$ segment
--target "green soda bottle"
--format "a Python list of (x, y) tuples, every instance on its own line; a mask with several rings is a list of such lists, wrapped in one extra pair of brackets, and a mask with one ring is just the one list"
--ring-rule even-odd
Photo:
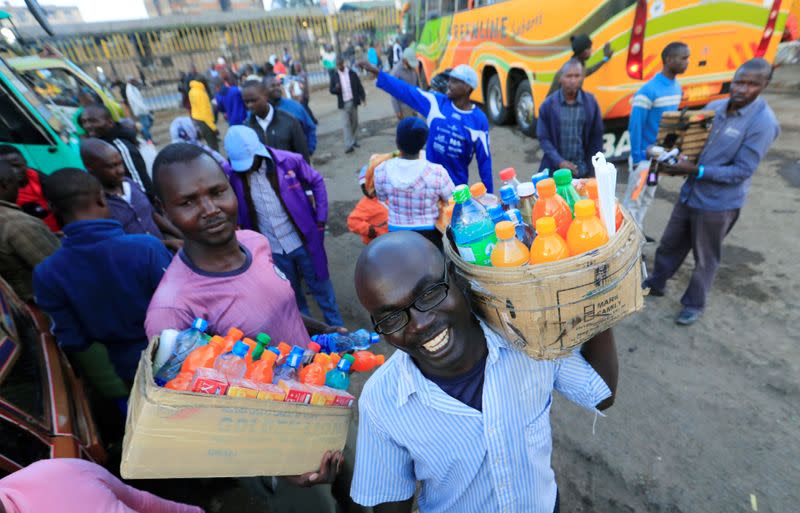
[(568, 169), (559, 169), (553, 174), (553, 178), (556, 184), (557, 190), (557, 194), (563, 198), (567, 203), (574, 218), (574, 204), (582, 199), (575, 189), (572, 185), (572, 172)]

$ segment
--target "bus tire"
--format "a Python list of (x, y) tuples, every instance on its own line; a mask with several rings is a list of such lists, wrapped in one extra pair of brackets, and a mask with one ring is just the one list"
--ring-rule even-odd
[(486, 87), (485, 98), (485, 104), (489, 119), (495, 125), (506, 125), (510, 120), (511, 109), (504, 106), (503, 101), (501, 82), (498, 75), (493, 75), (489, 80)]
[(514, 97), (514, 110), (515, 120), (519, 129), (526, 135), (533, 137), (536, 133), (536, 126), (537, 120), (535, 116), (535, 107), (530, 84), (527, 79), (520, 82), (516, 89)]

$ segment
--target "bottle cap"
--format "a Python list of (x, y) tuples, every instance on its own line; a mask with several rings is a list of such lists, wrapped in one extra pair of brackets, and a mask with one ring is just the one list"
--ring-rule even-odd
[(595, 204), (593, 200), (589, 199), (583, 199), (575, 202), (574, 207), (575, 216), (582, 218), (590, 217), (594, 216), (596, 212), (595, 208)]
[(351, 364), (355, 362), (355, 357), (351, 354), (346, 354), (342, 356), (343, 361), (344, 360), (346, 360), (350, 361)]
[(371, 332), (370, 335), (370, 341), (369, 339), (370, 344), (376, 344), (376, 343), (380, 342), (380, 335), (376, 332)]
[(521, 212), (515, 208), (511, 208), (506, 211), (507, 216), (512, 223), (512, 224), (519, 225), (525, 224)]
[(313, 341), (308, 344), (307, 349), (308, 349), (315, 353), (319, 353), (321, 349), (321, 346), (317, 343)]
[(257, 347), (257, 345), (256, 341), (250, 338), (245, 338), (241, 340), (250, 347), (253, 348)]
[(458, 204), (462, 204), (471, 198), (471, 194), (469, 189), (465, 183), (456, 187), (453, 192), (453, 197), (454, 201)]
[(481, 181), (470, 186), (470, 192), (472, 197), (476, 198), (481, 196), (487, 193), (487, 188)]
[(300, 366), (302, 359), (302, 354), (294, 353), (290, 353), (285, 364), (296, 369)]
[(587, 179), (584, 187), (588, 195), (588, 199), (596, 200), (598, 197), (598, 187), (596, 178)]
[(570, 185), (572, 181), (573, 177), (572, 176), (572, 172), (568, 169), (560, 169), (553, 174), (553, 178), (557, 186), (561, 186)]
[(504, 169), (499, 172), (499, 176), (501, 180), (506, 181), (510, 180), (516, 177), (516, 172), (514, 168), (513, 167), (509, 167), (509, 168)]
[(289, 353), (292, 349), (289, 345), (284, 342), (280, 342), (277, 346), (277, 347), (281, 354), (285, 355)]
[(518, 199), (515, 189), (512, 185), (507, 185), (500, 188), (501, 201), (504, 203), (516, 202)]
[(264, 360), (268, 362), (270, 366), (274, 366), (276, 360), (280, 357), (280, 353), (275, 348), (271, 347), (261, 355), (259, 361)]
[(550, 170), (546, 169), (542, 171), (542, 172), (534, 174), (531, 179), (531, 181), (534, 186), (539, 182), (547, 178), (549, 178), (549, 171)]
[(224, 340), (223, 336), (216, 335), (214, 336), (213, 336), (209, 342), (209, 344), (213, 345), (217, 345), (223, 342)]
[[(272, 353), (276, 355), (276, 357), (280, 357), (282, 355), (279, 349), (275, 347), (269, 347), (267, 350)], [(263, 354), (262, 357), (263, 359)]]
[(259, 333), (256, 338), (257, 341), (262, 344), (266, 346), (269, 345), (270, 341), (271, 341), (271, 337), (265, 333)]
[(502, 220), (505, 212), (502, 205), (494, 205), (488, 208), (487, 211), (491, 217), (494, 222), (496, 223)]
[(250, 348), (250, 346), (244, 342), (240, 340), (235, 343), (233, 347), (232, 352), (239, 357), (244, 358)]
[(346, 355), (338, 362), (337, 367), (337, 369), (343, 372), (349, 372), (352, 365), (352, 361), (346, 357), (351, 355)]
[(546, 234), (555, 233), (556, 229), (556, 223), (553, 217), (546, 216), (538, 219), (535, 224), (536, 232), (540, 235)]
[(533, 182), (522, 182), (517, 187), (517, 193), (520, 198), (529, 196), (533, 196), (535, 193), (535, 188)]
[(553, 196), (556, 191), (556, 185), (554, 179), (549, 178), (539, 181), (536, 186), (538, 193), (540, 197), (546, 197)]
[(229, 329), (227, 334), (226, 337), (237, 340), (240, 340), (244, 335), (243, 331), (237, 328), (234, 327)]
[(312, 341), (316, 342), (318, 339), (319, 335), (313, 335), (310, 337), (311, 341)]
[(509, 221), (502, 221), (496, 224), (495, 229), (496, 234), (499, 239), (512, 239), (515, 235), (515, 225)]
[(329, 355), (325, 353), (319, 353), (315, 355), (314, 359), (314, 363), (325, 364), (329, 362), (330, 362), (330, 355)]
[(302, 356), (305, 353), (305, 349), (297, 345), (293, 345), (290, 352), (292, 354), (298, 354)]
[(385, 356), (381, 354), (376, 354), (375, 356), (377, 364), (379, 366), (384, 364), (385, 362)]
[(198, 330), (202, 332), (205, 332), (208, 326), (208, 322), (205, 319), (201, 318), (196, 318), (192, 323), (191, 327)]

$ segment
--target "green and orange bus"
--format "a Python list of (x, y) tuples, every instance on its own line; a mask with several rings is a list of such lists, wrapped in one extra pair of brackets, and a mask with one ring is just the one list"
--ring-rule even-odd
[(584, 88), (597, 97), (606, 122), (606, 155), (618, 158), (629, 151), (629, 142), (625, 131), (633, 94), (661, 68), (660, 51), (671, 41), (684, 41), (691, 49), (691, 61), (687, 73), (678, 78), (684, 89), (684, 106), (698, 107), (727, 94), (734, 71), (744, 61), (757, 56), (773, 61), (793, 0), (564, 0), (558, 2), (539, 0), (415, 0), (409, 14), (416, 23), (417, 50), (423, 81), (459, 64), (470, 64), (478, 73), (480, 80), (472, 99), (485, 105), (488, 116), (496, 125), (515, 121), (523, 132), (533, 135), (538, 107), (545, 98), (557, 71), (572, 55), (569, 36), (584, 33), (590, 35), (594, 45), (588, 66), (603, 58), (602, 46), (609, 42), (614, 53), (608, 62), (585, 80)]

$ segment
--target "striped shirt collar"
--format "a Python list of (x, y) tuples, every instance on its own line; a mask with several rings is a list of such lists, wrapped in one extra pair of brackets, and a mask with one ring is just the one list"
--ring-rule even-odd
[[(429, 407), (432, 403), (431, 387), (439, 387), (423, 375), (411, 357), (405, 352), (398, 350), (393, 357), (398, 359), (399, 378), (397, 384), (397, 407), (405, 405), (412, 394), (417, 394), (422, 402)], [(496, 333), (485, 324), (483, 320), (478, 319), (485, 336), (488, 350), (487, 366), (492, 365), (497, 361), (501, 349), (508, 349), (509, 346), (505, 339)]]

